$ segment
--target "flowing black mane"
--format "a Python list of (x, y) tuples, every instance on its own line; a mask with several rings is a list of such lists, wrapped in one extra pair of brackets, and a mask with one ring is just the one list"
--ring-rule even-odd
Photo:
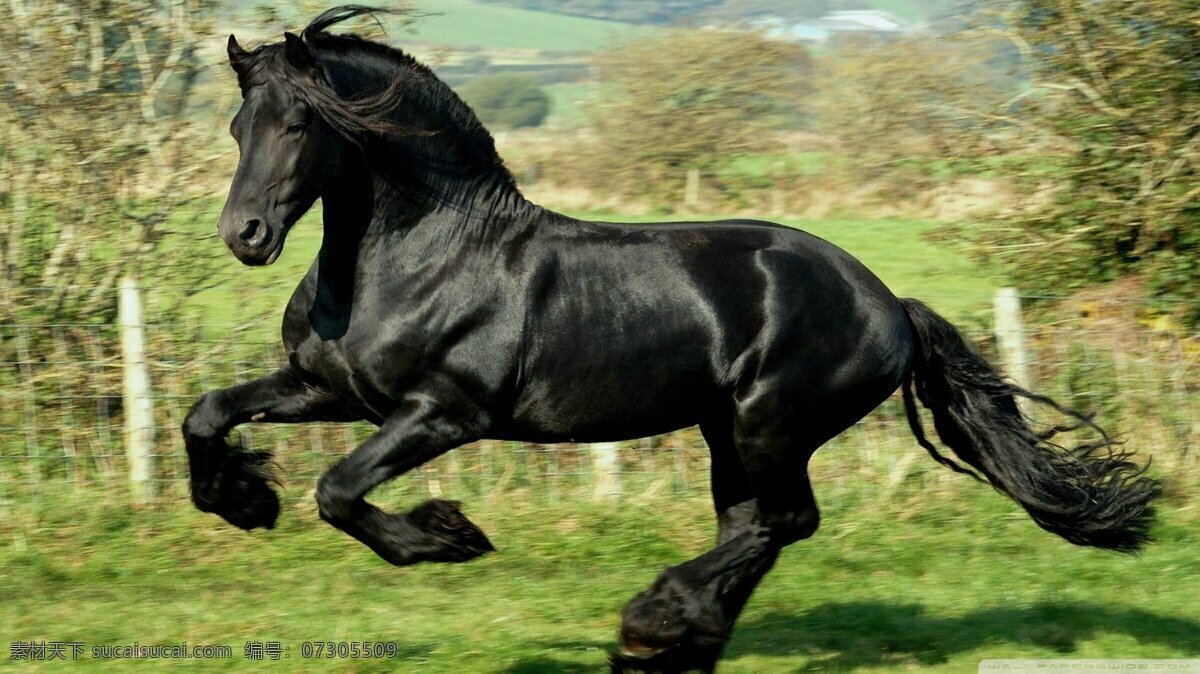
[[(263, 45), (246, 55), (244, 64), (236, 66), (242, 91), (270, 76), (307, 104), (337, 132), (360, 147), (401, 147), (404, 155), (397, 169), (410, 174), (414, 162), (421, 168), (442, 175), (467, 171), (484, 172), (505, 187), (516, 190), (516, 182), (496, 151), (493, 138), (469, 106), (429, 68), (402, 50), (352, 35), (328, 33), (327, 28), (358, 16), (392, 12), (388, 10), (358, 5), (348, 5), (332, 8), (313, 19), (299, 36), (325, 72), (314, 79), (300, 72), (284, 58), (284, 43)], [(333, 69), (360, 70), (356, 80), (371, 74), (388, 83), (381, 88), (341, 93), (330, 82)], [(416, 109), (430, 120), (414, 123), (401, 117)], [(446, 144), (453, 146), (453, 156), (448, 156)], [(375, 165), (393, 162), (375, 158)]]

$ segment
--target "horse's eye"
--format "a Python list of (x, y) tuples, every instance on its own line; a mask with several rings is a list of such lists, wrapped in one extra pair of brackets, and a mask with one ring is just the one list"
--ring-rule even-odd
[(306, 123), (295, 123), (288, 126), (286, 130), (286, 134), (295, 134), (303, 132), (306, 129), (307, 125)]

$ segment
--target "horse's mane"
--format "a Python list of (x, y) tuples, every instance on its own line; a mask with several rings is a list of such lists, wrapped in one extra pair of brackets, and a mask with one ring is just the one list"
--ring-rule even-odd
[[(339, 133), (364, 149), (373, 142), (389, 145), (389, 141), (404, 141), (415, 137), (452, 138), (474, 166), (494, 171), (494, 177), (515, 190), (515, 181), (496, 151), (493, 138), (468, 105), (426, 66), (401, 50), (353, 35), (340, 35), (327, 32), (329, 27), (359, 16), (393, 12), (389, 10), (359, 5), (346, 5), (329, 9), (316, 17), (300, 32), (300, 38), (319, 62), (331, 60), (379, 72), (390, 78), (389, 84), (381, 90), (350, 98), (340, 96), (324, 78), (307, 78), (286, 62), (283, 44), (265, 45), (248, 54), (244, 78), (239, 70), (239, 80), (245, 89), (255, 73), (270, 63), (273, 74)], [(439, 121), (436, 128), (419, 128), (396, 118), (402, 104), (434, 114)], [(406, 157), (442, 171), (452, 170), (444, 156)]]

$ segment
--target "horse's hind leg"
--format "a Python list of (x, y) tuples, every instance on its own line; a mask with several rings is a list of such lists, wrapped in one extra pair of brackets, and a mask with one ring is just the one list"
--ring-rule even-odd
[(759, 582), (772, 567), (782, 547), (812, 535), (818, 524), (818, 511), (805, 468), (814, 446), (795, 446), (788, 442), (763, 445), (756, 435), (741, 431), (724, 432), (710, 423), (703, 429), (713, 455), (713, 490), (719, 525), (718, 546), (699, 557), (664, 571), (652, 585), (627, 605), (622, 614), (621, 654), (613, 656), (613, 671), (683, 672), (693, 670), (712, 671), (740, 613)]
[(269, 484), (272, 479), (266, 465), (269, 454), (230, 448), (224, 437), (234, 426), (250, 421), (293, 423), (309, 421), (352, 421), (361, 417), (330, 393), (319, 390), (304, 382), (288, 365), (269, 375), (238, 386), (206, 392), (193, 406), (186, 417), (182, 428), (189, 461), (190, 484), (193, 501), (200, 511), (216, 513), (239, 528), (273, 527), (279, 511), (279, 501)]

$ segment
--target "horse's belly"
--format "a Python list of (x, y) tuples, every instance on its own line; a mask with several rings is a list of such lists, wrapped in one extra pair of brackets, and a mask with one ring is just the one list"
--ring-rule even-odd
[(684, 373), (665, 374), (653, 380), (631, 381), (613, 377), (574, 378), (550, 384), (527, 386), (514, 408), (511, 419), (497, 424), (497, 428), (506, 438), (546, 442), (571, 441), (589, 442), (629, 439), (664, 433), (697, 423), (699, 412), (713, 398), (713, 386), (704, 375)]

